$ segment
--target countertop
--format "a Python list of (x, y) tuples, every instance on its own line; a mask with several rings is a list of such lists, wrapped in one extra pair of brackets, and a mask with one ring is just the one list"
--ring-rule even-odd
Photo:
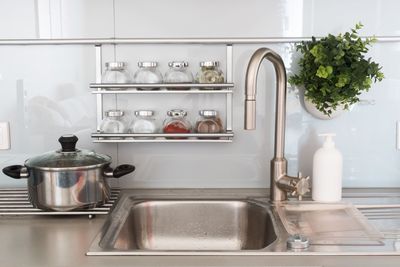
[[(72, 266), (76, 267), (85, 266), (94, 266), (98, 267), (109, 266), (116, 267), (121, 266), (353, 266), (373, 267), (380, 266), (400, 266), (400, 254), (395, 256), (89, 256), (85, 255), (92, 241), (100, 230), (106, 218), (106, 215), (99, 215), (89, 220), (87, 216), (0, 216), (0, 236), (3, 240), (0, 244), (0, 266), (6, 267), (21, 266)], [(387, 207), (400, 207), (400, 189), (383, 189), (371, 190), (360, 189), (356, 190), (346, 190), (344, 197), (360, 207), (387, 210)], [(151, 195), (155, 195), (173, 191), (177, 192), (180, 190), (140, 190), (141, 193), (145, 192)], [(208, 190), (198, 189), (197, 193), (207, 194), (218, 189)], [(400, 231), (400, 226), (395, 224), (400, 220), (396, 217), (394, 228)], [(222, 189), (221, 194), (230, 189)]]

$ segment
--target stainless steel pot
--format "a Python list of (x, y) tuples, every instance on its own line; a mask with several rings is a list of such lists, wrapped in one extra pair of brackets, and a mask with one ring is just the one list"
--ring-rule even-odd
[(30, 201), (35, 207), (46, 210), (65, 211), (81, 208), (91, 208), (105, 203), (110, 198), (110, 188), (105, 178), (118, 178), (134, 171), (135, 167), (131, 165), (127, 164), (120, 165), (114, 169), (110, 168), (111, 161), (111, 157), (91, 151), (76, 149), (77, 137), (73, 135), (65, 135), (59, 138), (62, 149), (31, 158), (25, 161), (24, 166), (20, 165), (14, 165), (3, 168), (3, 173), (15, 179), (28, 178), (28, 192)]

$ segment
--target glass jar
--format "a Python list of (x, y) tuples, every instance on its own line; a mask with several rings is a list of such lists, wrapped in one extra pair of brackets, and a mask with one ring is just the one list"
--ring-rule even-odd
[(199, 118), (196, 122), (195, 131), (198, 133), (220, 133), (224, 131), (222, 123), (222, 121), (218, 115), (218, 111), (214, 110), (200, 110), (199, 113), (200, 117)]
[[(127, 63), (123, 62), (106, 62), (105, 64), (105, 68), (106, 68), (102, 75), (102, 83), (128, 83), (132, 82), (132, 80), (130, 72), (126, 69), (127, 65)], [(124, 90), (127, 88), (109, 88), (105, 90)]]
[(158, 129), (157, 130), (156, 120), (154, 116), (154, 111), (150, 110), (136, 110), (134, 113), (135, 117), (133, 121), (130, 126), (129, 131), (132, 133), (156, 133)]
[[(102, 122), (100, 126), (100, 132), (103, 133), (126, 133), (127, 129), (125, 124), (123, 121), (124, 112), (121, 110), (109, 110), (105, 112), (105, 117)], [(112, 139), (121, 139), (117, 137), (115, 138), (109, 138)]]
[[(204, 61), (199, 63), (201, 68), (199, 72), (196, 75), (195, 81), (198, 83), (224, 83), (224, 76), (223, 72), (219, 69), (219, 62), (217, 61)], [(215, 90), (218, 88), (209, 87), (205, 87), (207, 88), (202, 88), (200, 89), (211, 90)]]
[[(193, 83), (193, 77), (192, 73), (188, 69), (188, 62), (184, 61), (173, 61), (168, 63), (169, 69), (165, 74), (164, 78), (164, 82), (167, 83)], [(173, 90), (188, 90), (191, 88), (189, 87), (178, 87), (176, 88), (168, 88), (166, 89)]]
[[(186, 111), (179, 109), (175, 109), (167, 111), (167, 117), (164, 122), (163, 125), (163, 132), (166, 133), (190, 133), (191, 131), (191, 126), (190, 122), (186, 119), (187, 113)], [(174, 139), (179, 139), (179, 137), (177, 138)]]
[[(135, 83), (147, 84), (148, 83), (161, 83), (163, 82), (163, 78), (161, 73), (158, 69), (158, 64), (157, 62), (149, 61), (144, 61), (142, 62), (138, 62), (138, 66), (139, 68), (135, 73), (133, 78)], [(138, 88), (138, 90), (156, 90), (161, 89), (158, 87), (148, 87), (144, 88)]]

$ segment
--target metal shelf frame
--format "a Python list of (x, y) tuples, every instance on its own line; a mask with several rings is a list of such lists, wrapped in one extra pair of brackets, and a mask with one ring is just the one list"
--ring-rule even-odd
[(205, 143), (226, 143), (231, 142), (234, 135), (233, 132), (226, 132), (222, 133), (193, 133), (171, 134), (158, 133), (156, 134), (136, 134), (126, 133), (122, 134), (104, 133), (92, 133), (92, 138), (95, 138), (94, 142), (101, 143), (125, 143), (138, 142), (143, 143), (147, 142), (158, 143), (164, 142), (181, 143), (192, 143), (196, 142)]
[[(106, 89), (121, 88), (125, 89), (138, 88), (162, 88), (169, 89), (182, 88), (184, 89), (173, 90), (171, 91), (188, 92), (194, 89), (204, 89), (203, 93), (211, 93), (215, 90), (206, 90), (207, 88), (211, 88), (220, 89), (233, 88), (235, 84), (231, 83), (212, 84), (196, 83), (156, 83), (150, 84), (128, 83), (121, 84), (115, 83), (103, 83), (99, 84), (95, 83), (92, 83), (88, 86), (91, 88), (101, 88)], [(141, 90), (140, 93), (145, 93), (146, 91)], [(118, 92), (122, 93), (124, 90), (119, 90)], [(190, 89), (184, 90), (189, 87)], [(155, 91), (161, 91), (159, 90), (152, 90)]]
[[(232, 142), (233, 136), (233, 90), (234, 86), (233, 81), (233, 49), (232, 44), (226, 44), (226, 83), (218, 84), (200, 84), (196, 83), (190, 84), (137, 84), (133, 83), (125, 84), (101, 84), (102, 68), (102, 44), (95, 44), (96, 70), (96, 83), (92, 83), (88, 86), (97, 90), (91, 92), (96, 95), (96, 111), (97, 133), (92, 133), (93, 142), (98, 143), (132, 143), (139, 142), (144, 143), (148, 142), (169, 143), (185, 142), (196, 143), (203, 143), (207, 142), (214, 143), (223, 143)], [(104, 112), (103, 107), (104, 95), (109, 95), (112, 94), (226, 94), (226, 133), (216, 134), (198, 134), (194, 133), (173, 135), (169, 134), (146, 134), (148, 135), (129, 134), (113, 135), (100, 133), (100, 126), (103, 119)], [(190, 86), (191, 90), (167, 90), (167, 88), (184, 88)], [(136, 88), (153, 88), (159, 87), (164, 89), (158, 90), (139, 90)], [(210, 87), (218, 88), (218, 90), (201, 90), (201, 88), (208, 88)], [(121, 88), (125, 88), (129, 90), (103, 90), (106, 89)], [(187, 41), (190, 39), (183, 39)]]
[(143, 90), (132, 89), (128, 90), (104, 90), (92, 91), (92, 94), (107, 94), (105, 95), (114, 94), (233, 94), (233, 92), (231, 89), (211, 90), (201, 90), (197, 89), (183, 90), (168, 90), (164, 89), (156, 90), (149, 90), (147, 91)]

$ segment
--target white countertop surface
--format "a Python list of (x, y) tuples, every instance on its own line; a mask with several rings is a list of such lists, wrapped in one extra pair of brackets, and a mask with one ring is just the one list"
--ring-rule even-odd
[[(125, 266), (266, 266), (361, 266), (365, 267), (390, 266), (400, 266), (400, 256), (85, 256), (86, 252), (105, 220), (106, 216), (100, 215), (90, 220), (87, 216), (6, 216), (0, 217), (0, 267), (28, 266), (32, 267), (59, 266), (79, 267), (84, 266), (94, 266), (99, 267), (108, 266), (112, 267)], [(394, 205), (400, 204), (400, 198), (396, 197), (397, 193), (388, 192), (386, 200)], [(360, 195), (356, 202), (361, 203), (364, 198)], [(358, 192), (352, 192), (352, 197), (357, 197)], [(377, 198), (382, 199), (382, 195), (379, 193)], [(367, 202), (371, 203), (371, 198), (367, 198)]]

